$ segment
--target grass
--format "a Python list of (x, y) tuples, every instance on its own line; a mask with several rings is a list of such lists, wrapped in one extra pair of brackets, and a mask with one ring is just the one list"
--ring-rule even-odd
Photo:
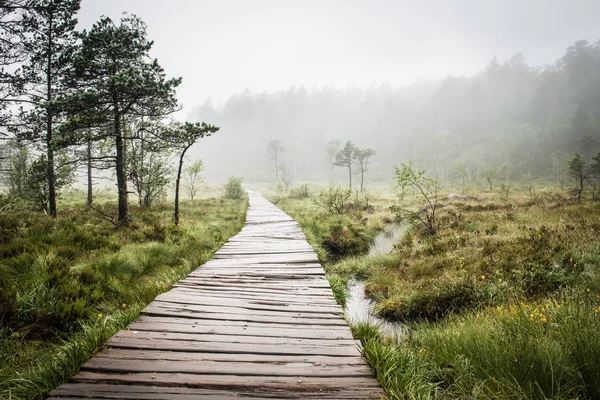
[[(508, 198), (500, 193), (470, 192), (478, 201), (444, 201), (440, 210), (441, 228), (436, 236), (430, 237), (416, 226), (408, 230), (389, 255), (369, 256), (362, 252), (342, 252), (323, 258), (326, 270), (336, 282), (353, 277), (364, 280), (367, 295), (376, 301), (379, 314), (393, 321), (400, 321), (410, 327), (410, 333), (401, 344), (387, 338), (374, 326), (366, 324), (353, 325), (353, 332), (382, 385), (391, 399), (550, 399), (600, 399), (600, 212), (600, 203), (589, 200), (578, 205), (561, 192), (538, 190), (534, 196), (514, 190)], [(306, 200), (282, 199), (277, 203), (293, 215), (298, 216), (311, 244), (324, 247), (324, 238), (332, 232), (333, 219), (324, 215)], [(389, 193), (381, 196), (373, 195), (373, 210), (361, 213), (360, 226), (375, 227), (394, 220), (387, 208), (396, 201)], [(411, 206), (420, 207), (418, 199), (410, 199)]]
[[(247, 200), (212, 199), (181, 203), (181, 226), (171, 224), (171, 206), (157, 206), (150, 209), (132, 208), (133, 222), (130, 227), (118, 230), (86, 208), (75, 203), (64, 204), (59, 219), (55, 221), (42, 214), (22, 212), (0, 214), (0, 223), (3, 227), (0, 236), (0, 386), (0, 397), (15, 399), (41, 399), (52, 389), (66, 380), (117, 331), (127, 326), (152, 299), (210, 258), (217, 249), (243, 226)], [(114, 211), (114, 204), (107, 202), (98, 205), (108, 212)]]

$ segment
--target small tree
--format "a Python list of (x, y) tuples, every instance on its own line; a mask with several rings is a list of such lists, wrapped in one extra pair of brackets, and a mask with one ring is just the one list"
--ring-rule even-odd
[(280, 173), (279, 160), (280, 156), (283, 151), (283, 145), (281, 141), (277, 140), (272, 140), (268, 143), (267, 150), (267, 154), (270, 159), (273, 160), (275, 165), (276, 179), (277, 181), (279, 178), (279, 171)]
[(352, 165), (355, 159), (355, 146), (351, 141), (347, 141), (343, 149), (336, 153), (334, 164), (336, 166), (343, 167), (348, 169), (349, 184), (349, 188), (352, 189)]
[(495, 178), (497, 171), (497, 169), (495, 168), (489, 168), (486, 172), (486, 180), (488, 183), (490, 191), (493, 192), (493, 181)]
[(344, 189), (337, 186), (330, 186), (329, 188), (321, 191), (313, 198), (313, 202), (327, 211), (328, 213), (341, 215), (346, 213), (348, 209), (348, 203), (352, 193), (350, 188)]
[(203, 161), (200, 159), (194, 162), (185, 169), (185, 186), (192, 202), (202, 184), (204, 183), (204, 179), (201, 175), (204, 169)]
[(148, 134), (144, 135), (146, 129), (138, 129), (131, 135), (131, 139), (126, 147), (126, 165), (127, 177), (138, 197), (139, 207), (150, 207), (154, 201), (164, 197), (166, 193), (166, 187), (172, 177), (173, 169), (170, 162), (170, 158), (172, 154), (172, 148), (166, 148), (160, 140), (153, 135)]
[(287, 193), (293, 181), (293, 176), (289, 170), (284, 166), (283, 165), (278, 168), (280, 168), (280, 172), (279, 174), (281, 182), (283, 183), (285, 192)]
[[(35, 204), (39, 210), (49, 214), (50, 211), (49, 205), (50, 193), (47, 179), (47, 174), (48, 162), (44, 153), (36, 161), (32, 162), (27, 174), (25, 189), (25, 198)], [(65, 165), (59, 167), (55, 172), (56, 179), (55, 184), (57, 190), (67, 186), (73, 182), (75, 170), (73, 164), (65, 163)], [(66, 160), (65, 156), (57, 153), (57, 160), (59, 163)]]
[(22, 143), (15, 140), (10, 140), (6, 146), (7, 148), (7, 152), (5, 162), (3, 168), (3, 172), (5, 172), (5, 182), (8, 187), (10, 195), (21, 197), (25, 197), (25, 188), (29, 165), (29, 149)]
[(226, 198), (234, 199), (238, 199), (242, 198), (244, 191), (242, 187), (242, 178), (236, 177), (230, 177), (228, 182), (224, 185), (225, 195)]
[(187, 151), (190, 147), (200, 139), (206, 136), (210, 136), (221, 128), (203, 122), (199, 123), (194, 123), (187, 122), (183, 123), (174, 123), (163, 133), (163, 140), (180, 150), (175, 190), (175, 199), (174, 222), (177, 225), (179, 221), (179, 192), (181, 176), (184, 158)]
[(586, 162), (584, 158), (580, 153), (576, 153), (571, 159), (568, 164), (569, 169), (569, 173), (573, 178), (575, 182), (575, 187), (573, 188), (573, 192), (578, 202), (581, 202), (582, 195), (586, 185), (591, 175), (591, 171)]
[(590, 166), (590, 172), (592, 176), (592, 182), (594, 186), (594, 200), (598, 199), (597, 198), (597, 189), (600, 183), (600, 153), (599, 153), (593, 158), (594, 164), (593, 162)]
[(407, 165), (402, 163), (400, 168), (395, 167), (395, 174), (396, 184), (395, 188), (400, 189), (400, 200), (402, 201), (410, 194), (415, 195), (425, 202), (425, 208), (414, 209), (403, 205), (396, 205), (392, 206), (392, 210), (398, 213), (401, 217), (406, 218), (412, 223), (423, 226), (431, 237), (436, 234), (440, 226), (438, 214), (440, 206), (438, 201), (439, 197), (439, 192), (441, 187), (438, 181), (426, 176), (426, 170), (412, 168), (412, 162)]
[(354, 154), (356, 161), (360, 169), (361, 176), (360, 191), (363, 192), (364, 190), (364, 175), (368, 168), (369, 159), (376, 154), (375, 150), (371, 149), (360, 149), (356, 148)]

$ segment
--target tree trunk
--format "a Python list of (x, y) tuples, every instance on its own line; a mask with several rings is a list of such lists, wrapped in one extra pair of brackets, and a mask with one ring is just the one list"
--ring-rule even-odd
[(93, 200), (93, 190), (92, 167), (92, 142), (88, 137), (87, 148), (87, 205), (91, 207)]
[(360, 191), (361, 193), (364, 192), (364, 176), (365, 170), (363, 166), (361, 164), (361, 178)]
[(352, 186), (352, 174), (351, 161), (348, 165), (349, 173), (349, 187), (351, 190)]
[[(54, 154), (52, 142), (53, 134), (53, 116), (51, 110), (47, 107), (47, 132), (46, 136), (47, 156), (47, 173), (49, 214), (53, 218), (57, 218), (56, 199), (55, 177), (54, 164)], [(47, 88), (46, 99), (48, 103), (52, 101), (52, 30), (52, 19), (50, 19), (48, 37), (47, 72), (46, 70)]]
[(176, 181), (175, 193), (175, 197), (174, 220), (174, 224), (177, 225), (179, 224), (179, 200), (180, 184), (180, 180), (181, 176), (184, 157), (186, 152), (190, 146), (187, 146), (182, 152), (180, 156), (178, 169)]
[(127, 183), (125, 167), (124, 143), (121, 133), (121, 123), (120, 119), (119, 106), (117, 100), (114, 103), (114, 128), (116, 151), (116, 173), (118, 193), (118, 217), (117, 222), (118, 226), (124, 226), (128, 225), (128, 200)]
[(49, 114), (48, 119), (47, 136), (46, 140), (47, 150), (47, 167), (46, 174), (47, 172), (48, 194), (48, 199), (49, 213), (52, 218), (57, 218), (56, 199), (55, 179), (54, 162), (54, 154), (52, 146), (52, 118)]
[(276, 154), (275, 159), (275, 163), (276, 177), (277, 182), (279, 179), (279, 173), (278, 162), (278, 158)]

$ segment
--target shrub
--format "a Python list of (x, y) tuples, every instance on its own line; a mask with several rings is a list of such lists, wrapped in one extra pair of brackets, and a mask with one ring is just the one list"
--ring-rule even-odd
[(309, 187), (308, 184), (304, 184), (292, 189), (290, 192), (290, 197), (301, 199), (308, 198), (310, 195)]
[(242, 178), (236, 177), (230, 177), (228, 182), (224, 185), (225, 195), (226, 198), (234, 199), (238, 199), (242, 198), (244, 191), (242, 187)]
[(355, 222), (347, 217), (338, 217), (333, 221), (329, 227), (329, 233), (324, 235), (322, 244), (329, 254), (335, 259), (345, 256), (357, 255), (366, 253), (372, 240), (368, 234), (364, 226)]
[(351, 189), (343, 189), (337, 186), (330, 186), (329, 188), (319, 192), (313, 200), (315, 204), (324, 209), (331, 214), (344, 215), (348, 210), (348, 205), (351, 194)]

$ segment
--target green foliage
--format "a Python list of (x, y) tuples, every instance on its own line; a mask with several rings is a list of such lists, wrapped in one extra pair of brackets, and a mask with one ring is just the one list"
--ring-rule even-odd
[(313, 199), (314, 203), (328, 212), (328, 213), (333, 214), (342, 215), (348, 213), (348, 204), (352, 193), (350, 189), (343, 189), (338, 186), (332, 186), (318, 192)]
[(227, 183), (224, 185), (225, 197), (231, 199), (239, 199), (243, 197), (244, 191), (242, 185), (242, 179), (238, 177), (230, 177)]
[(347, 299), (348, 295), (347, 286), (347, 281), (343, 278), (337, 275), (328, 275), (328, 281), (333, 293), (336, 300), (341, 306), (345, 306)]
[[(42, 155), (40, 158), (32, 162), (28, 170), (25, 180), (25, 186), (23, 194), (24, 198), (32, 202), (39, 211), (49, 212), (50, 190), (48, 183), (48, 178), (47, 174), (48, 164), (46, 156)], [(63, 188), (71, 184), (74, 178), (75, 169), (71, 164), (55, 169), (54, 178), (54, 184), (55, 192), (59, 192)], [(65, 161), (65, 157), (57, 159)]]
[(191, 164), (185, 169), (185, 186), (188, 192), (190, 199), (193, 201), (200, 187), (204, 182), (202, 175), (201, 175), (204, 169), (203, 161), (200, 159), (195, 161)]
[(401, 201), (405, 200), (408, 195), (417, 196), (420, 201), (418, 209), (408, 207), (402, 204), (393, 206), (392, 210), (402, 217), (407, 219), (413, 224), (424, 227), (429, 235), (435, 235), (439, 229), (440, 225), (438, 212), (440, 207), (438, 198), (441, 187), (439, 182), (426, 176), (426, 170), (416, 169), (410, 164), (401, 164), (401, 168), (395, 167), (395, 171), (396, 189), (400, 190), (399, 196)]
[(590, 178), (591, 172), (584, 158), (581, 154), (577, 153), (569, 160), (568, 164), (569, 172), (575, 183), (575, 187), (573, 189), (573, 193), (576, 198), (578, 202), (581, 202), (583, 192)]
[(343, 149), (336, 153), (334, 163), (332, 163), (336, 166), (343, 167), (348, 169), (349, 185), (349, 189), (353, 188), (352, 187), (352, 165), (356, 159), (355, 152), (355, 147), (353, 143), (348, 140), (345, 145)]
[(486, 297), (484, 291), (469, 280), (461, 281), (441, 282), (432, 287), (428, 287), (426, 291), (415, 291), (401, 299), (390, 299), (383, 302), (378, 306), (379, 313), (383, 316), (404, 322), (418, 321), (421, 320), (434, 321), (442, 319), (452, 314), (468, 312), (486, 303)]
[[(117, 230), (109, 223), (98, 220), (94, 212), (79, 205), (67, 206), (56, 221), (41, 213), (0, 213), (0, 309), (0, 397), (5, 398), (10, 391), (13, 398), (43, 398), (43, 394), (63, 382), (118, 329), (127, 325), (147, 303), (209, 258), (221, 244), (240, 229), (244, 220), (244, 201), (211, 199), (198, 202), (193, 206), (186, 202), (181, 207), (187, 223), (181, 227), (175, 227), (161, 209), (136, 209), (136, 220), (130, 227)], [(115, 205), (107, 204), (104, 211), (114, 210)]]
[(302, 199), (309, 198), (311, 194), (310, 192), (309, 185), (307, 184), (303, 184), (299, 186), (294, 188), (290, 191), (290, 197), (298, 199)]

